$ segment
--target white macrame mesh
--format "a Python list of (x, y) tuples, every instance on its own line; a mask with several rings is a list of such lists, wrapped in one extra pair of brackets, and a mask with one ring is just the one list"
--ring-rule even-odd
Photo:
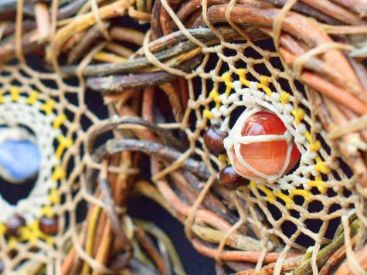
[[(337, 153), (331, 146), (311, 107), (309, 93), (285, 71), (277, 54), (272, 47), (272, 42), (268, 40), (257, 43), (248, 42), (228, 43), (224, 41), (217, 45), (203, 49), (206, 54), (201, 64), (195, 71), (196, 77), (188, 81), (190, 92), (189, 109), (186, 113), (183, 124), (189, 125), (189, 118), (195, 117), (195, 127), (185, 129), (190, 140), (192, 155), (203, 160), (216, 178), (219, 171), (232, 162), (224, 155), (214, 156), (206, 149), (203, 140), (203, 135), (208, 127), (215, 126), (226, 132), (230, 132), (238, 117), (246, 110), (250, 111), (259, 108), (270, 110), (281, 118), (301, 153), (300, 165), (292, 172), (281, 177), (274, 183), (259, 182), (251, 181), (249, 186), (240, 188), (235, 193), (245, 206), (247, 219), (242, 222), (243, 226), (251, 228), (262, 242), (265, 249), (278, 246), (276, 236), (284, 245), (284, 254), (292, 247), (304, 251), (310, 245), (314, 245), (313, 253), (317, 255), (321, 246), (329, 242), (333, 235), (341, 217), (348, 217), (354, 213), (359, 206), (360, 198), (355, 189), (355, 182), (348, 168)], [(280, 256), (279, 261), (285, 260)]]
[[(0, 123), (3, 128), (26, 127), (34, 134), (36, 143), (41, 153), (41, 166), (34, 186), (27, 197), (20, 200), (14, 206), (7, 202), (4, 198), (0, 197), (1, 256), (0, 256), (6, 268), (5, 272), (21, 272), (32, 266), (36, 269), (46, 263), (49, 274), (54, 274), (56, 266), (60, 265), (67, 247), (71, 245), (71, 239), (75, 237), (77, 226), (77, 209), (81, 207), (88, 194), (86, 187), (86, 168), (88, 161), (83, 153), (87, 136), (86, 131), (90, 125), (97, 122), (98, 118), (88, 109), (85, 100), (85, 91), (83, 85), (71, 85), (64, 83), (55, 73), (44, 73), (36, 71), (24, 63), (17, 63), (13, 65), (1, 65), (0, 70)], [(5, 236), (6, 221), (15, 214), (21, 214), (26, 220), (27, 225), (21, 229), (19, 236)], [(39, 219), (43, 216), (53, 217), (58, 216), (59, 227), (58, 234), (54, 236), (47, 235), (41, 232), (38, 225)]]
[[(214, 45), (206, 45), (191, 35), (165, 0), (161, 0), (162, 5), (186, 39), (196, 45), (203, 57), (200, 64), (192, 71), (187, 73), (167, 63), (160, 62), (150, 51), (150, 31), (146, 36), (143, 47), (136, 52), (148, 59), (155, 68), (186, 79), (189, 96), (188, 106), (182, 120), (166, 127), (178, 128), (187, 134), (189, 145), (176, 162), (167, 165), (162, 171), (152, 165), (152, 179), (163, 196), (168, 193), (166, 204), (174, 211), (180, 207), (186, 209), (178, 214), (185, 218), (186, 233), (199, 235), (192, 229), (198, 225), (203, 226), (202, 203), (206, 196), (214, 194), (228, 206), (238, 219), (232, 223), (210, 224), (212, 228), (227, 229), (218, 246), (216, 258), (220, 260), (227, 240), (233, 232), (246, 237), (250, 241), (260, 245), (256, 266), (257, 271), (263, 266), (268, 252), (280, 253), (276, 263), (275, 272), (279, 274), (287, 254), (294, 251), (304, 253), (310, 245), (310, 250), (313, 273), (317, 272), (316, 260), (322, 245), (327, 244), (333, 237), (337, 225), (342, 221), (348, 258), (355, 260), (351, 243), (349, 217), (356, 213), (364, 222), (362, 193), (356, 191), (356, 180), (327, 137), (318, 120), (313, 109), (311, 92), (296, 81), (294, 73), (284, 66), (271, 39), (254, 42), (242, 33), (230, 20), (229, 12), (225, 15), (229, 25), (244, 37), (235, 42), (227, 42), (207, 20), (207, 1), (201, 1), (203, 21), (221, 41)], [(19, 202), (17, 206), (11, 206), (0, 197), (0, 207), (8, 210), (0, 214), (0, 256), (8, 273), (19, 274), (23, 271), (45, 265), (48, 275), (59, 271), (68, 249), (73, 246), (77, 256), (95, 270), (107, 270), (82, 247), (78, 234), (87, 224), (77, 225), (77, 208), (85, 201), (97, 213), (104, 205), (97, 196), (91, 195), (87, 182), (87, 168), (101, 168), (99, 164), (93, 162), (85, 153), (89, 125), (98, 125), (99, 120), (86, 105), (87, 94), (81, 77), (74, 85), (61, 78), (59, 73), (44, 73), (21, 62), (0, 66), (0, 126), (27, 126), (34, 133), (42, 156), (42, 168), (35, 186), (28, 198)], [(204, 132), (211, 126), (218, 126), (221, 130), (229, 132), (243, 112), (251, 111), (255, 108), (263, 108), (271, 111), (280, 117), (301, 153), (300, 163), (294, 171), (265, 182), (251, 181), (249, 185), (230, 192), (227, 198), (213, 191), (220, 170), (230, 163), (228, 156), (224, 155), (217, 156), (210, 154), (203, 142)], [(184, 202), (179, 205), (172, 203), (175, 193), (162, 183), (166, 175), (178, 180), (183, 163), (188, 157), (202, 161), (210, 171), (210, 178), (198, 187), (200, 193), (193, 203)], [(8, 237), (5, 233), (5, 222), (10, 214), (22, 211), (28, 224), (18, 237)], [(59, 216), (59, 233), (53, 237), (42, 234), (36, 226), (40, 215)], [(76, 25), (67, 25), (56, 35), (51, 48), (60, 51), (65, 33)], [(89, 22), (96, 23), (105, 35), (105, 28), (97, 14), (94, 1), (94, 11), (85, 15)], [(101, 43), (92, 55), (105, 46)], [(237, 1), (229, 1), (231, 8)], [(121, 8), (124, 3), (117, 1)]]

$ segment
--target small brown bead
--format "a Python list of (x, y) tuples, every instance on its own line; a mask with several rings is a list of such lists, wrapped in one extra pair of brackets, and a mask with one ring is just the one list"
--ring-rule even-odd
[(19, 234), (19, 230), (22, 226), (26, 225), (26, 220), (21, 215), (17, 214), (15, 214), (15, 215), (9, 218), (6, 223), (6, 233), (10, 235), (16, 236)]
[(229, 189), (236, 189), (238, 186), (248, 184), (249, 181), (246, 179), (242, 177), (237, 174), (232, 166), (228, 166), (224, 168), (223, 168), (219, 176), (219, 181), (222, 186), (225, 187)]
[(39, 227), (42, 233), (49, 235), (56, 235), (58, 231), (58, 219), (56, 216), (52, 217), (48, 217), (44, 216), (40, 218), (39, 223)]
[(208, 129), (204, 135), (204, 142), (206, 146), (211, 153), (216, 155), (221, 154), (226, 152), (223, 141), (228, 135), (228, 133), (219, 130), (219, 129), (212, 128), (212, 127)]

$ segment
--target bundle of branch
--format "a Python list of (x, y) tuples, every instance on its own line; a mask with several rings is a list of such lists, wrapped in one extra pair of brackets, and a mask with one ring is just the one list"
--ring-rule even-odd
[[(88, 217), (78, 236), (89, 258), (71, 247), (63, 266), (66, 275), (73, 270), (87, 273), (92, 269), (102, 272), (116, 267), (138, 269), (142, 272), (169, 272), (171, 263), (180, 266), (171, 252), (169, 262), (151, 246), (146, 235), (152, 227), (136, 221), (137, 229), (129, 229), (129, 218), (123, 214), (129, 196), (142, 195), (153, 199), (184, 224), (187, 236), (199, 252), (216, 260), (218, 272), (235, 271), (241, 274), (266, 274), (290, 272), (310, 274), (319, 271), (324, 274), (334, 271), (338, 274), (356, 273), (366, 268), (365, 211), (367, 176), (367, 113), (366, 58), (367, 6), (364, 0), (304, 0), (294, 1), (272, 0), (228, 0), (184, 1), (178, 0), (132, 1), (75, 1), (70, 1), (60, 7), (55, 18), (48, 16), (51, 7), (47, 1), (30, 2), (15, 8), (15, 1), (5, 1), (0, 6), (0, 15), (5, 19), (1, 29), (0, 61), (5, 62), (21, 53), (38, 55), (56, 67), (62, 78), (84, 76), (90, 89), (102, 94), (110, 112), (111, 118), (91, 128), (89, 135), (88, 153), (93, 161), (105, 167), (91, 176), (100, 178), (91, 192), (95, 198), (102, 199), (103, 206), (93, 206), (88, 211)], [(243, 189), (229, 190), (218, 183), (218, 166), (225, 162), (210, 154), (202, 145), (202, 133), (209, 124), (210, 114), (205, 117), (202, 113), (216, 95), (206, 90), (224, 84), (234, 90), (234, 80), (227, 78), (222, 67), (241, 66), (248, 61), (248, 67), (269, 63), (271, 58), (280, 59), (282, 70), (270, 69), (271, 78), (277, 81), (282, 78), (301, 83), (306, 91), (306, 99), (294, 95), (297, 104), (311, 106), (310, 121), (327, 132), (328, 146), (332, 147), (331, 166), (337, 166), (341, 162), (352, 169), (353, 191), (358, 199), (356, 205), (342, 207), (346, 212), (357, 215), (341, 219), (343, 223), (329, 240), (318, 242), (312, 251), (298, 245), (296, 239), (271, 235), (277, 230), (265, 215), (261, 215), (254, 194)], [(244, 50), (264, 41), (271, 41), (272, 51), (261, 51), (258, 63)], [(230, 59), (222, 48), (241, 48), (241, 65)], [(145, 268), (138, 252), (131, 254), (131, 247), (142, 247), (151, 259)], [(114, 137), (95, 149), (94, 141), (111, 130)], [(128, 165), (141, 172), (131, 175), (117, 170)], [(20, 28), (10, 22), (15, 15), (26, 18)], [(277, 202), (278, 198), (267, 189), (262, 189), (262, 196)], [(327, 177), (310, 175), (312, 182), (321, 183)], [(261, 77), (252, 70), (253, 78), (260, 83)], [(311, 235), (309, 228), (299, 228), (301, 232)], [(321, 218), (311, 213), (305, 213), (308, 218)], [(213, 55), (218, 55), (220, 60), (211, 60)]]
[[(106, 98), (121, 108), (127, 94), (135, 94), (141, 97), (141, 106), (136, 116), (168, 128), (166, 131), (182, 138), (175, 128), (184, 128), (185, 112), (190, 100), (196, 95), (190, 94), (187, 80), (193, 79), (204, 66), (200, 67), (203, 60), (207, 57), (208, 47), (223, 43), (246, 43), (246, 38), (255, 42), (271, 38), (284, 65), (286, 73), (303, 84), (310, 92), (310, 102), (322, 126), (327, 132), (333, 148), (342, 155), (346, 163), (352, 168), (362, 200), (367, 179), (366, 160), (366, 124), (367, 104), (365, 97), (366, 89), (365, 46), (363, 42), (367, 30), (365, 16), (366, 4), (361, 1), (266, 1), (247, 0), (243, 1), (155, 1), (150, 22), (151, 29), (145, 38), (143, 48), (137, 51), (129, 60), (115, 64), (88, 65), (84, 72), (90, 88), (103, 93)], [(251, 269), (243, 274), (255, 273), (260, 270), (266, 274), (281, 270), (309, 273), (316, 268), (307, 255), (302, 258), (298, 250), (290, 250), (281, 268), (273, 263), (285, 255), (275, 252), (271, 253), (263, 252), (275, 248), (264, 248), (257, 240), (263, 238), (257, 228), (248, 228), (241, 226), (237, 215), (241, 213), (241, 202), (234, 206), (231, 191), (225, 190), (212, 177), (212, 171), (202, 172), (201, 163), (192, 164), (195, 160), (190, 158), (194, 146), (189, 139), (185, 152), (173, 143), (167, 143), (161, 134), (163, 127), (157, 132), (153, 131), (146, 137), (135, 135), (133, 139), (118, 139), (110, 141), (96, 152), (97, 159), (122, 151), (139, 151), (149, 155), (155, 187), (141, 182), (136, 189), (166, 207), (176, 218), (185, 223), (188, 236), (198, 251), (223, 263), (235, 270)], [(339, 231), (330, 244), (322, 248), (314, 260), (325, 274), (345, 258), (345, 244), (343, 234)], [(158, 103), (153, 99), (156, 94), (166, 95), (168, 99)], [(63, 67), (65, 75), (73, 74), (75, 67)], [(168, 118), (165, 105), (168, 100), (173, 116)], [(356, 225), (352, 223), (351, 238), (355, 239)], [(350, 268), (346, 260), (339, 271)], [(359, 247), (357, 254), (363, 254), (364, 249)], [(213, 244), (219, 244), (218, 251)], [(210, 188), (210, 181), (215, 182)], [(169, 165), (173, 160), (175, 165)]]

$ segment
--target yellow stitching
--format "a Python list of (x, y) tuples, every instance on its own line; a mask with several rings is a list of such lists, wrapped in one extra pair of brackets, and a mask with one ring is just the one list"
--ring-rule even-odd
[(257, 187), (266, 194), (267, 200), (271, 203), (273, 203), (275, 201), (275, 197), (271, 190), (264, 186), (261, 185)]
[(71, 147), (73, 143), (73, 141), (71, 139), (67, 138), (64, 136), (59, 136), (58, 138), (59, 144), (58, 146), (55, 154), (58, 159), (60, 159), (65, 149)]
[(320, 141), (316, 140), (313, 139), (311, 133), (308, 131), (305, 132), (305, 137), (310, 144), (310, 148), (309, 146), (310, 151), (317, 152), (319, 149), (320, 151), (321, 145)]
[(259, 87), (264, 90), (265, 93), (269, 96), (271, 96), (272, 92), (270, 88), (268, 87), (269, 79), (267, 76), (260, 76), (260, 83), (258, 84), (258, 88)]
[(52, 179), (55, 183), (56, 182), (61, 179), (64, 179), (66, 175), (65, 176), (65, 171), (63, 169), (60, 165), (56, 165), (58, 166), (55, 166), (55, 169), (52, 175)]
[(234, 88), (233, 80), (231, 74), (228, 72), (227, 72), (222, 75), (222, 78), (226, 86), (225, 94), (228, 96), (233, 88)]
[(312, 196), (308, 191), (300, 189), (294, 189), (290, 191), (292, 197), (296, 196), (294, 195), (299, 195), (303, 197), (306, 201), (310, 201), (312, 198)]
[(52, 207), (48, 206), (45, 206), (41, 208), (40, 211), (42, 216), (46, 216), (46, 217), (50, 218), (54, 216), (54, 209), (53, 211)]
[(321, 194), (324, 194), (326, 192), (327, 188), (327, 187), (325, 183), (321, 178), (322, 177), (316, 177), (316, 179), (312, 181), (308, 181), (307, 184), (311, 187), (316, 187)]
[(283, 105), (287, 104), (289, 102), (290, 98), (290, 94), (286, 92), (281, 92), (280, 95), (280, 100)]
[(274, 194), (278, 197), (284, 201), (286, 205), (286, 208), (289, 208), (287, 209), (291, 208), (292, 204), (294, 204), (294, 201), (288, 196), (279, 191), (278, 191)]
[(67, 118), (65, 114), (59, 114), (55, 119), (53, 123), (53, 126), (55, 129), (59, 129), (63, 123), (67, 120)]
[(39, 97), (39, 93), (36, 91), (32, 91), (26, 100), (26, 103), (32, 105), (34, 105), (37, 101)]
[(15, 102), (19, 101), (20, 97), (20, 89), (18, 87), (12, 86), (10, 89), (11, 96), (11, 100), (14, 102)]
[(6, 227), (2, 222), (0, 225), (0, 235), (4, 235), (6, 231)]
[(50, 115), (52, 113), (53, 109), (56, 105), (55, 101), (51, 100), (48, 101), (44, 104), (41, 106), (41, 110), (43, 110), (46, 114)]
[(220, 97), (217, 89), (213, 89), (209, 94), (209, 97), (214, 100), (214, 101), (216, 104), (216, 108), (218, 109), (220, 107), (221, 103)]
[(316, 160), (315, 170), (324, 174), (328, 174), (332, 171), (331, 170), (324, 161), (322, 161), (320, 157), (317, 157)]
[(213, 114), (210, 112), (212, 111), (210, 111), (206, 109), (205, 111), (204, 109), (203, 116), (204, 118), (211, 119), (213, 118)]
[(295, 124), (298, 125), (299, 125), (301, 121), (302, 121), (305, 115), (305, 111), (303, 109), (299, 108), (292, 110), (292, 114), (294, 115), (295, 119)]
[(55, 204), (59, 204), (61, 202), (60, 195), (59, 191), (56, 189), (52, 189), (49, 196), (49, 201)]

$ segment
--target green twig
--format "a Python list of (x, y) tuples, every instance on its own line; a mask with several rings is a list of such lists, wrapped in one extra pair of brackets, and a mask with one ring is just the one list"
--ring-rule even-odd
[[(333, 253), (344, 244), (344, 234), (341, 232), (330, 244), (321, 249), (317, 256), (317, 266), (320, 267), (324, 265), (328, 259), (331, 254)], [(312, 274), (311, 259), (307, 259), (294, 271), (293, 275), (305, 275)], [(352, 237), (356, 233), (359, 226), (359, 222), (358, 220), (354, 220), (351, 224), (351, 233)]]

